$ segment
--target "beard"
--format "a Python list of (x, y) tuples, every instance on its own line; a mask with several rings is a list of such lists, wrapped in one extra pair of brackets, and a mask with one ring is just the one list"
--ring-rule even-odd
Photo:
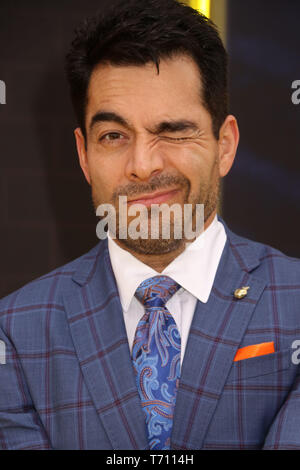
[[(216, 170), (218, 163), (217, 158), (215, 160), (210, 181), (200, 183), (198, 190), (195, 194), (191, 194), (191, 189), (189, 180), (182, 175), (161, 175), (155, 176), (147, 183), (131, 183), (118, 188), (113, 194), (110, 203), (115, 207), (116, 215), (116, 231), (114, 235), (122, 247), (130, 251), (145, 255), (156, 254), (163, 254), (182, 249), (186, 244), (192, 241), (185, 238), (183, 227), (184, 223), (183, 215), (178, 219), (173, 212), (170, 222), (170, 235), (167, 239), (163, 234), (161, 213), (159, 220), (159, 229), (157, 238), (152, 238), (148, 229), (149, 236), (145, 238), (140, 237), (136, 239), (129, 236), (125, 238), (120, 238), (120, 216), (119, 218), (120, 208), (118, 202), (120, 196), (126, 196), (130, 198), (138, 199), (139, 195), (151, 193), (158, 190), (166, 191), (176, 188), (181, 189), (183, 197), (183, 205), (188, 204), (192, 205), (191, 218), (192, 231), (195, 229), (197, 204), (204, 204), (204, 224), (217, 207), (220, 197), (220, 178)], [(102, 202), (97, 193), (97, 186), (92, 182), (92, 198), (95, 211)], [(147, 206), (147, 217), (143, 221), (142, 226), (151, 225), (151, 208)], [(176, 228), (180, 227), (183, 236), (179, 238), (175, 238)], [(127, 214), (127, 223), (130, 224), (130, 218)], [(145, 233), (145, 229), (139, 232)]]

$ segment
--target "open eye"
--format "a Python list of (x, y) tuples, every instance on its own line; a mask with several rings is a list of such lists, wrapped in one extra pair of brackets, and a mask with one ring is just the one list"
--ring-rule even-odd
[(115, 132), (111, 132), (104, 135), (100, 138), (100, 141), (111, 142), (124, 139), (124, 136), (122, 134)]

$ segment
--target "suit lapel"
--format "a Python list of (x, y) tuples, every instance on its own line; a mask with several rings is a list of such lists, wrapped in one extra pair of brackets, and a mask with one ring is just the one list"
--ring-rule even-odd
[[(193, 319), (183, 362), (180, 383), (177, 395), (171, 442), (173, 449), (201, 449), (206, 434), (220, 397), (232, 364), (236, 352), (242, 340), (254, 310), (265, 287), (266, 283), (249, 272), (260, 264), (253, 251), (253, 246), (249, 246), (247, 240), (236, 236), (229, 230), (221, 219), (227, 233), (227, 239), (218, 268), (210, 297), (206, 305), (198, 301)], [(250, 286), (247, 296), (239, 300), (233, 297), (234, 290), (243, 286)]]
[(104, 427), (113, 449), (146, 449), (148, 445), (145, 426), (145, 421), (136, 385), (121, 306), (113, 272), (111, 267), (106, 239), (102, 241), (82, 260), (70, 283), (69, 289), (65, 292), (64, 301), (74, 345), (79, 359), (81, 370), (99, 416)]
[[(110, 262), (106, 238), (81, 259), (69, 285), (64, 294), (64, 302), (71, 333), (83, 375), (98, 414), (113, 449), (148, 449), (144, 415), (136, 385), (121, 306), (115, 280)], [(197, 449), (202, 448), (204, 440), (230, 370), (236, 352), (242, 340), (254, 310), (267, 283), (250, 273), (259, 263), (252, 246), (245, 239), (235, 236), (221, 220), (227, 232), (227, 240), (219, 265), (211, 294), (207, 303), (197, 302), (183, 362), (180, 383), (177, 395), (171, 442), (173, 449)], [(235, 289), (245, 285), (250, 286), (248, 295), (240, 301), (234, 298), (233, 293)]]

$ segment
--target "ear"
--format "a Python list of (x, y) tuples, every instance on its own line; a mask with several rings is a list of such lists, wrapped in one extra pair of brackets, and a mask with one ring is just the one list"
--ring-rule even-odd
[(77, 150), (79, 158), (79, 162), (82, 170), (88, 183), (91, 184), (91, 180), (89, 171), (88, 160), (87, 151), (85, 143), (85, 139), (80, 128), (76, 128), (74, 132), (76, 143)]
[(219, 139), (218, 143), (219, 149), (219, 168), (220, 176), (223, 177), (228, 173), (231, 168), (233, 164), (236, 153), (237, 148), (239, 141), (239, 131), (237, 121), (235, 117), (231, 115), (228, 115), (225, 120), (221, 127), (219, 134)]

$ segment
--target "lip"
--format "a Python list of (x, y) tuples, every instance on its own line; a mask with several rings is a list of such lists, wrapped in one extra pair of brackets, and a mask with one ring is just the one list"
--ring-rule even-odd
[(175, 190), (170, 190), (161, 192), (153, 193), (140, 196), (138, 199), (131, 200), (127, 202), (128, 205), (135, 204), (144, 204), (145, 206), (149, 206), (152, 204), (159, 204), (164, 202), (171, 198), (179, 192), (179, 189), (173, 189)]

